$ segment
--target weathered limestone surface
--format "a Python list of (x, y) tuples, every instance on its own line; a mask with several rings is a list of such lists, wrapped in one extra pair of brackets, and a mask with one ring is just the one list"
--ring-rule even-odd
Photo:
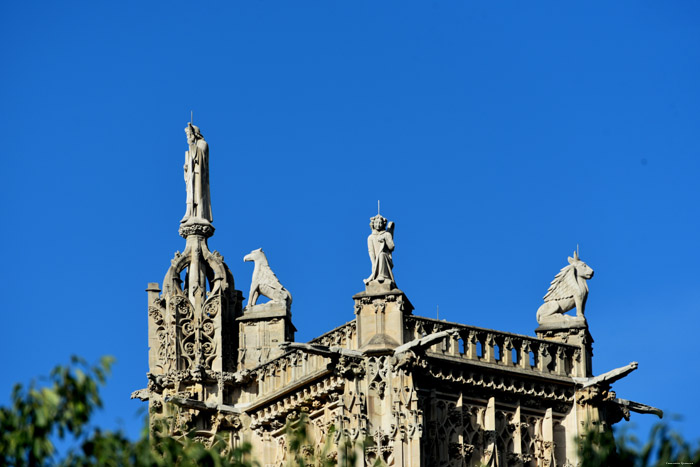
[(181, 223), (209, 223), (213, 222), (210, 198), (208, 161), (209, 157), (209, 150), (208, 145), (201, 133), (199, 127), (189, 123), (185, 130), (189, 147), (185, 157), (184, 171), (187, 195), (186, 202), (187, 209)]
[[(397, 288), (393, 271), (394, 225), (379, 215), (372, 218), (368, 245), (372, 269), (364, 290), (353, 296), (355, 319), (307, 343), (293, 342), (295, 329), (291, 319), (291, 294), (281, 285), (260, 248), (243, 259), (255, 263), (247, 307), (242, 307), (243, 297), (220, 253), (209, 251), (208, 240), (214, 233), (208, 189), (208, 147), (197, 127), (189, 125), (186, 172), (187, 213), (179, 228), (186, 247), (172, 259), (161, 289), (158, 283), (148, 283), (149, 374), (148, 387), (134, 392), (132, 397), (149, 401), (150, 421), (167, 420), (175, 437), (193, 431), (204, 443), (221, 434), (232, 447), (246, 441), (253, 444), (255, 454), (264, 466), (285, 466), (289, 455), (284, 427), (287, 422), (298, 423), (300, 413), (308, 414), (310, 443), (301, 450), (310, 456), (319, 451), (335, 426), (331, 456), (338, 460), (348, 453), (338, 448), (344, 441), (372, 440), (367, 450), (357, 451), (360, 466), (372, 465), (377, 459), (394, 466), (575, 466), (578, 462), (575, 440), (591, 425), (605, 431), (632, 411), (660, 415), (659, 409), (617, 397), (611, 385), (637, 368), (636, 362), (594, 377), (592, 368), (593, 342), (584, 314), (589, 280), (594, 272), (575, 254), (555, 278), (537, 315), (536, 337), (416, 316), (406, 294)], [(575, 307), (577, 318), (564, 314)], [(257, 303), (260, 296), (268, 297), (268, 303)]]
[(369, 236), (367, 241), (369, 254), (372, 266), (372, 274), (364, 281), (367, 287), (367, 292), (373, 294), (390, 291), (396, 287), (393, 274), (393, 264), (392, 253), (395, 247), (393, 239), (394, 223), (392, 222), (387, 223), (387, 219), (378, 214), (370, 219), (370, 225), (372, 232)]
[[(569, 265), (561, 269), (552, 282), (544, 299), (545, 303), (537, 310), (537, 321), (542, 326), (552, 325), (556, 327), (567, 326), (577, 326), (586, 325), (585, 314), (585, 307), (588, 295), (587, 280), (593, 277), (594, 271), (585, 263), (579, 259), (578, 252), (574, 252), (574, 256), (568, 258)], [(576, 307), (576, 314), (575, 318), (564, 313)]]
[[(249, 296), (248, 303), (241, 316), (237, 318), (239, 324), (240, 346), (238, 350), (238, 359), (241, 369), (252, 369), (281, 355), (283, 351), (280, 346), (285, 342), (293, 341), (296, 329), (291, 320), (291, 307), (292, 299), (291, 295), (282, 285), (270, 267), (265, 254), (261, 249), (256, 249), (244, 257), (244, 261), (255, 263)], [(261, 295), (269, 299), (268, 303), (256, 304)]]
[(263, 305), (256, 305), (257, 301), (260, 296), (264, 296), (270, 299), (270, 303), (277, 305), (281, 305), (288, 310), (291, 308), (292, 299), (291, 295), (282, 285), (270, 267), (266, 256), (261, 248), (253, 251), (244, 257), (244, 261), (249, 262), (254, 262), (255, 264), (249, 295), (249, 301), (246, 311), (262, 311)]

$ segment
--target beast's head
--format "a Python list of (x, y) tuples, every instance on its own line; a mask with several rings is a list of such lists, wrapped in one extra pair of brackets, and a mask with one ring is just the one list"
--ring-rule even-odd
[(576, 250), (573, 254), (574, 256), (568, 258), (568, 262), (575, 268), (577, 276), (586, 279), (592, 278), (594, 274), (594, 270), (584, 262), (579, 259), (578, 253)]
[(244, 262), (254, 262), (260, 258), (264, 258), (264, 254), (262, 248), (258, 248), (258, 249), (251, 251), (248, 255), (244, 256)]

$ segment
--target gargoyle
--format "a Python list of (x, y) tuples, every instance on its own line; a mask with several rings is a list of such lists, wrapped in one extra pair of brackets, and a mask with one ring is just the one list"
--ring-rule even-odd
[(172, 395), (164, 397), (164, 401), (172, 403), (178, 406), (190, 409), (203, 410), (208, 410), (212, 411), (215, 410), (219, 412), (238, 414), (242, 413), (243, 407), (236, 407), (224, 404), (219, 404), (215, 402), (205, 402), (185, 397), (181, 395)]
[(595, 385), (605, 384), (609, 386), (614, 382), (625, 377), (638, 368), (638, 362), (631, 362), (630, 364), (610, 371), (598, 376), (585, 378), (577, 377), (573, 377), (573, 380), (583, 388), (589, 387)]
[(150, 398), (150, 391), (147, 389), (138, 389), (140, 390), (133, 391), (131, 395), (131, 399), (138, 399), (142, 401), (148, 401)]
[(232, 379), (234, 383), (239, 384), (245, 384), (252, 380), (255, 376), (254, 373), (246, 369), (241, 370), (232, 374)]
[(600, 397), (602, 396), (605, 403), (609, 404), (609, 418), (608, 422), (612, 424), (623, 418), (629, 421), (630, 411), (645, 414), (654, 414), (661, 418), (663, 417), (663, 411), (657, 408), (636, 402), (616, 397), (616, 393), (610, 389), (611, 384), (625, 377), (638, 368), (638, 362), (631, 362), (630, 364), (610, 371), (598, 376), (585, 378), (575, 377), (572, 379), (577, 383), (578, 389), (583, 391), (592, 390)]
[[(663, 411), (655, 407), (624, 399), (616, 398), (612, 400), (624, 411), (626, 410), (627, 412), (632, 411), (637, 413), (646, 414), (653, 414), (659, 417), (659, 418), (663, 418)], [(630, 418), (627, 415), (626, 419)]]
[(458, 329), (454, 328), (434, 333), (410, 341), (394, 349), (392, 360), (392, 365), (397, 369), (401, 368), (408, 365), (412, 365), (417, 359), (417, 352), (420, 352), (443, 340), (444, 338), (457, 336), (459, 333)]
[(294, 350), (301, 350), (307, 353), (322, 356), (329, 358), (350, 357), (362, 357), (362, 352), (356, 350), (352, 350), (337, 346), (326, 346), (317, 344), (313, 344), (293, 342), (284, 342), (278, 345), (283, 351)]
[[(450, 329), (431, 334), (414, 340), (397, 347), (393, 352), (392, 361), (396, 367), (400, 367), (416, 359), (416, 352), (419, 352), (431, 346), (449, 336), (454, 336), (458, 335), (458, 329)], [(281, 349), (285, 351), (292, 350), (300, 350), (310, 354), (319, 355), (336, 361), (342, 357), (359, 358), (365, 354), (358, 350), (352, 350), (337, 346), (327, 346), (318, 344), (314, 344), (291, 342), (284, 342), (279, 345)]]
[(164, 388), (174, 387), (173, 383), (170, 379), (163, 375), (155, 375), (151, 373), (147, 373), (147, 377), (149, 381), (148, 389), (152, 391), (158, 392), (162, 392)]
[(434, 333), (415, 339), (398, 347), (394, 351), (394, 356), (404, 352), (424, 349), (429, 347), (449, 336), (453, 337), (459, 334), (458, 328), (451, 329)]

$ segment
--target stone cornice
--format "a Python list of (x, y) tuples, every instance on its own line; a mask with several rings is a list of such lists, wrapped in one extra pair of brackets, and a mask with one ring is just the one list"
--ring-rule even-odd
[(574, 400), (575, 389), (573, 380), (552, 375), (546, 376), (538, 373), (523, 371), (508, 371), (499, 366), (478, 362), (465, 361), (440, 355), (428, 354), (418, 365), (414, 371), (422, 373), (423, 378), (427, 377), (432, 378), (441, 384), (450, 383), (466, 386), (479, 390), (504, 393), (523, 398), (531, 398), (539, 400), (547, 400), (553, 403), (573, 404)]
[(440, 360), (449, 365), (456, 365), (486, 369), (497, 372), (501, 372), (516, 377), (522, 377), (540, 380), (546, 380), (552, 383), (562, 384), (573, 387), (575, 383), (572, 377), (560, 376), (553, 374), (544, 374), (538, 371), (519, 368), (515, 366), (507, 367), (503, 365), (479, 361), (465, 359), (444, 354), (433, 352), (427, 352), (425, 356), (431, 358), (431, 363), (435, 363), (432, 359), (436, 360)]

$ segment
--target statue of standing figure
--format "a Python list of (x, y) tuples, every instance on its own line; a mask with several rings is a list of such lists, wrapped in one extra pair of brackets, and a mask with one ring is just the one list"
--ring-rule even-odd
[(210, 200), (208, 159), (209, 153), (208, 145), (201, 133), (200, 128), (189, 122), (185, 130), (190, 150), (186, 151), (184, 170), (184, 177), (186, 182), (187, 198), (187, 209), (181, 223), (200, 221), (211, 223), (213, 219)]
[(370, 225), (372, 232), (368, 237), (368, 248), (369, 254), (372, 264), (372, 274), (364, 281), (367, 286), (372, 282), (388, 285), (392, 288), (395, 287), (393, 272), (393, 267), (392, 254), (395, 245), (393, 240), (394, 224), (392, 221), (387, 224), (387, 219), (378, 214), (370, 219)]

